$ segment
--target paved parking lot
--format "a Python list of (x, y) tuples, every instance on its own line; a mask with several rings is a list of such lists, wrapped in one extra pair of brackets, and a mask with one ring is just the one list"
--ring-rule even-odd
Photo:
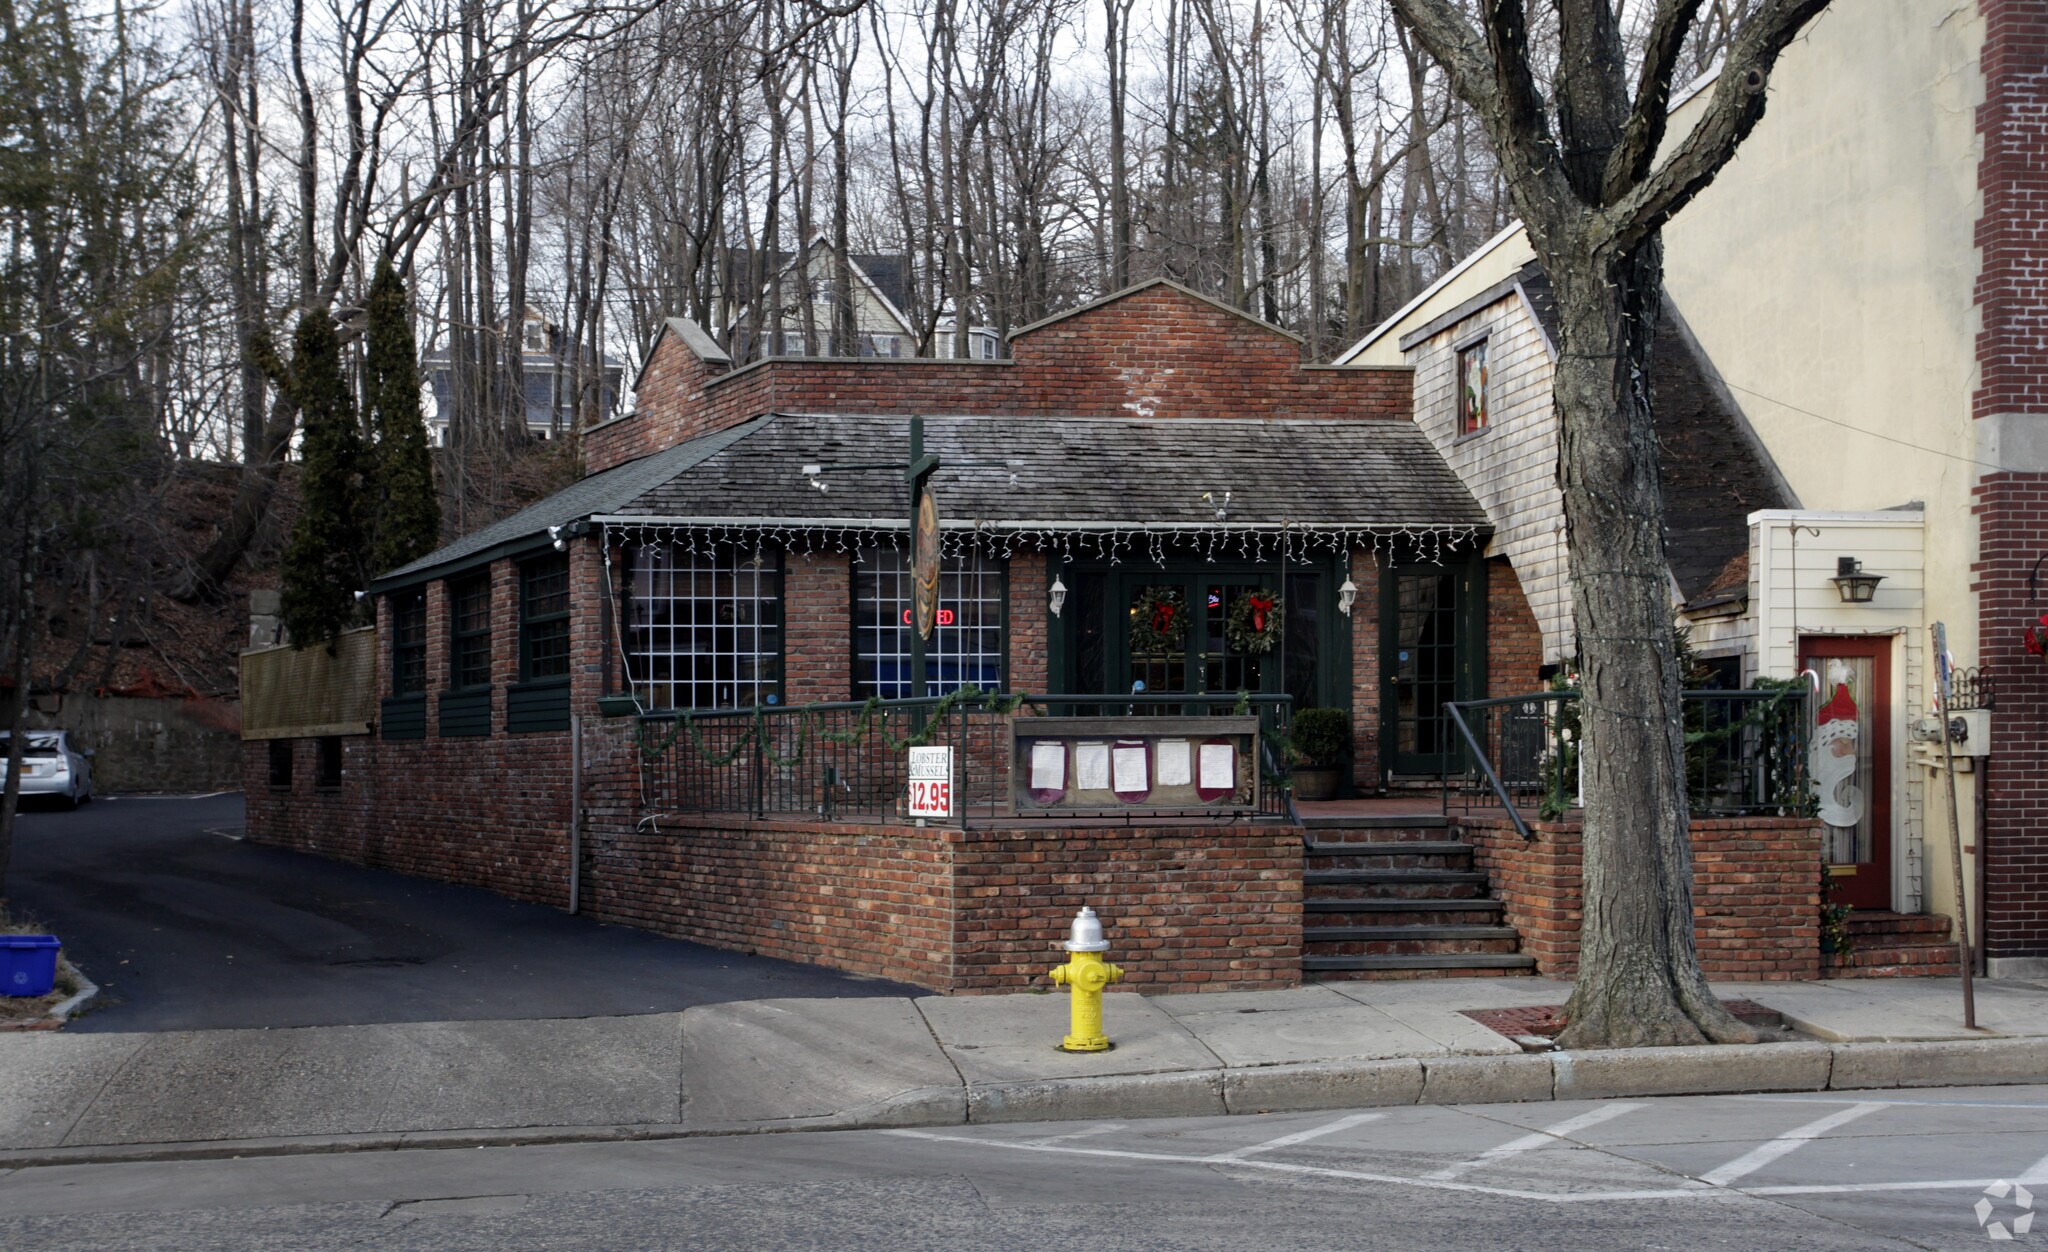
[(1814, 1249), (2048, 1247), (2028, 1216), (2048, 1199), (2048, 1087), (1996, 1088), (1391, 1109), (1243, 1117), (778, 1135), (626, 1143), (35, 1168), (0, 1176), (0, 1246), (107, 1249), (145, 1246), (475, 1248), (549, 1247), (1250, 1248)]
[(910, 994), (905, 986), (658, 937), (459, 887), (244, 842), (240, 794), (203, 797), (102, 797), (76, 812), (26, 811), (19, 822), (9, 887), (13, 907), (59, 934), (69, 958), (103, 988), (102, 1002), (68, 1028), (71, 1032), (209, 1029), (610, 1016), (676, 1011), (699, 1004), (766, 998)]

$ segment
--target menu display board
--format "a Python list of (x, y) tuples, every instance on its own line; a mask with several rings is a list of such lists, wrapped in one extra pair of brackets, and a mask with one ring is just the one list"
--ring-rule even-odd
[(1128, 813), (1134, 811), (1232, 812), (1257, 810), (1259, 785), (1257, 717), (1020, 717), (1012, 720), (1010, 752), (1013, 802), (1015, 813)]

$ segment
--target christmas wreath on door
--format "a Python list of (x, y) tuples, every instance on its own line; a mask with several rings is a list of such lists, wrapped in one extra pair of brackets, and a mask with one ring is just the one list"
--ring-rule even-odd
[(1150, 655), (1179, 653), (1184, 649), (1187, 630), (1185, 607), (1180, 589), (1169, 586), (1145, 587), (1135, 602), (1131, 625), (1131, 645), (1134, 653)]
[(1226, 622), (1226, 640), (1234, 651), (1246, 655), (1261, 655), (1271, 651), (1279, 641), (1283, 618), (1283, 606), (1280, 597), (1269, 589), (1260, 588), (1240, 594), (1230, 606)]

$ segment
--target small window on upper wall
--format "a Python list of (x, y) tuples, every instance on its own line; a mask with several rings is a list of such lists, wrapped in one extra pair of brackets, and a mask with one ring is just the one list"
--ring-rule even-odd
[(1461, 436), (1484, 430), (1489, 424), (1488, 341), (1483, 338), (1457, 350), (1457, 383), (1459, 410), (1458, 432)]

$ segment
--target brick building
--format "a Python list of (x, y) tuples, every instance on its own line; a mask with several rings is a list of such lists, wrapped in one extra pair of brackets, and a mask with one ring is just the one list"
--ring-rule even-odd
[[(1442, 704), (1535, 688), (1543, 635), (1482, 506), (1412, 418), (1409, 368), (1306, 366), (1295, 337), (1170, 283), (1155, 281), (1017, 332), (1006, 360), (774, 358), (738, 367), (692, 322), (670, 321), (637, 380), (638, 411), (584, 432), (590, 475), (553, 497), (377, 580), (377, 713), (365, 733), (273, 738), (246, 756), (251, 837), (480, 886), (676, 935), (962, 991), (1022, 986), (1081, 902), (1120, 929), (1138, 986), (1271, 987), (1321, 973), (1512, 973), (1547, 967), (1527, 953), (1438, 815), (1318, 820), (1310, 854), (1262, 735), (1305, 706), (1342, 709), (1352, 733), (1343, 786), (1360, 796), (1434, 780), (1457, 760)], [(940, 523), (937, 619), (922, 663), (934, 709), (891, 704), (915, 693), (908, 461), (914, 436), (940, 464), (930, 481)], [(902, 748), (915, 732), (956, 749), (960, 821), (914, 823), (903, 812)], [(1055, 746), (1048, 780), (1038, 752), (1066, 719), (1101, 741)], [(1811, 932), (1810, 882), (1790, 891), (1786, 926)], [(959, 703), (964, 688), (1030, 700)], [(1091, 749), (1118, 772), (1089, 781)]]

